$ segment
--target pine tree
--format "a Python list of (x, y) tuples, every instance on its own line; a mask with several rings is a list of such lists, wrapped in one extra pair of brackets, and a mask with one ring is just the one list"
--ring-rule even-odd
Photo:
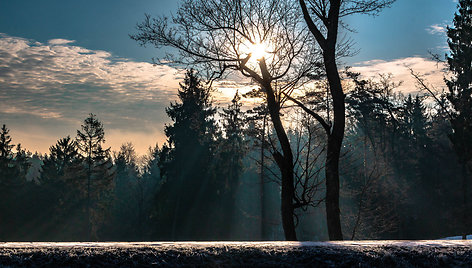
[(223, 129), (225, 137), (220, 144), (220, 151), (223, 155), (223, 163), (229, 166), (226, 168), (222, 168), (228, 173), (225, 177), (224, 188), (229, 190), (234, 188), (234, 185), (242, 170), (242, 159), (244, 156), (245, 147), (244, 138), (245, 117), (241, 110), (242, 105), (240, 101), (241, 98), (237, 91), (231, 103), (221, 114)]
[(30, 161), (29, 160), (31, 156), (31, 152), (27, 152), (21, 145), (22, 144), (17, 144), (16, 149), (16, 151), (14, 159), (14, 163), (18, 171), (18, 175), (17, 179), (21, 182), (25, 182), (26, 180), (27, 174), (31, 165)]
[(426, 136), (428, 125), (428, 121), (426, 115), (426, 110), (422, 100), (419, 95), (417, 95), (414, 102), (413, 106), (412, 115), (412, 127), (414, 136), (418, 146), (425, 146), (426, 138), (427, 140), (427, 134)]
[(12, 150), (14, 146), (11, 142), (12, 142), (11, 136), (9, 134), (9, 130), (4, 123), (0, 131), (0, 184), (4, 185), (9, 183), (8, 182), (14, 174), (13, 161), (13, 154)]
[[(205, 227), (211, 223), (210, 208), (215, 199), (216, 194), (215, 185), (215, 179), (210, 169), (213, 165), (212, 162), (215, 149), (214, 141), (217, 132), (214, 117), (216, 110), (212, 106), (210, 98), (210, 89), (203, 87), (195, 71), (189, 70), (178, 92), (179, 102), (173, 103), (165, 111), (174, 123), (165, 127), (165, 132), (168, 144), (163, 146), (159, 155), (159, 164), (164, 180), (158, 195), (158, 210), (159, 216), (162, 220), (160, 226), (164, 235), (171, 235), (166, 239), (189, 239), (208, 238), (204, 231), (209, 232)], [(205, 218), (201, 215), (210, 215)]]
[(4, 123), (0, 131), (0, 159), (4, 160), (9, 159), (11, 159), (12, 155), (12, 150), (14, 146), (11, 142), (11, 138), (9, 134), (9, 130)]
[(57, 141), (56, 145), (49, 147), (50, 152), (50, 156), (48, 160), (49, 161), (53, 162), (55, 168), (58, 176), (63, 176), (65, 168), (69, 165), (77, 158), (78, 154), (76, 142), (69, 136), (61, 139)]
[(217, 158), (215, 171), (218, 179), (218, 187), (220, 200), (219, 204), (220, 210), (219, 217), (220, 221), (219, 226), (219, 239), (230, 239), (230, 235), (233, 221), (232, 217), (235, 213), (235, 199), (236, 191), (243, 168), (243, 159), (247, 150), (244, 138), (245, 122), (245, 117), (241, 109), (241, 97), (237, 91), (230, 105), (220, 113), (222, 119), (223, 131), (225, 135), (220, 139), (216, 158)]
[(97, 119), (95, 115), (91, 113), (81, 126), (81, 130), (77, 130), (76, 142), (79, 154), (82, 158), (85, 165), (87, 177), (85, 193), (86, 195), (87, 232), (90, 239), (97, 235), (98, 222), (103, 221), (103, 215), (99, 214), (104, 212), (105, 203), (109, 201), (111, 187), (115, 175), (110, 155), (110, 148), (104, 149), (103, 146), (105, 142), (105, 134), (103, 124)]
[[(86, 225), (84, 220), (85, 216), (82, 210), (83, 199), (80, 184), (86, 180), (86, 171), (81, 158), (79, 157), (75, 140), (68, 136), (57, 140), (55, 145), (49, 146), (49, 154), (44, 156), (43, 161), (42, 170), (40, 176), (40, 183), (44, 200), (49, 204), (44, 212), (47, 218), (47, 223), (43, 227), (48, 228), (48, 239), (66, 240), (79, 240), (84, 239), (85, 234), (84, 229)], [(74, 225), (69, 223), (74, 221)]]
[(463, 197), (463, 237), (471, 230), (467, 227), (470, 226), (468, 191), (470, 186), (468, 175), (469, 171), (467, 166), (472, 158), (472, 89), (471, 85), (472, 81), (472, 0), (459, 0), (458, 11), (454, 16), (453, 27), (447, 29), (448, 43), (450, 50), (450, 55), (446, 55), (449, 68), (453, 76), (446, 83), (448, 88), (447, 97), (452, 106), (451, 118), (450, 122), (454, 131), (450, 136), (451, 141), (462, 166), (463, 182), (462, 181)]
[[(18, 199), (22, 193), (22, 187), (24, 184), (24, 177), (20, 169), (15, 160), (15, 155), (12, 150), (14, 146), (12, 143), (12, 139), (9, 134), (9, 130), (4, 124), (0, 130), (0, 239), (4, 240), (7, 239), (11, 239), (16, 225), (21, 223), (21, 219), (24, 215), (20, 212), (22, 208), (22, 202), (24, 198), (20, 201)], [(21, 150), (21, 145), (19, 149)]]

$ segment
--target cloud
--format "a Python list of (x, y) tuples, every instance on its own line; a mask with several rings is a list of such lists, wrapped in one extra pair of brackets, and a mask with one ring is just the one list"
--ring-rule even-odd
[(64, 45), (72, 43), (76, 43), (75, 42), (74, 40), (60, 39), (52, 39), (48, 41), (48, 44), (53, 45)]
[[(25, 145), (29, 144), (31, 150), (41, 147), (42, 152), (68, 132), (73, 136), (89, 112), (95, 113), (104, 124), (106, 131), (117, 133), (121, 131), (128, 133), (130, 142), (135, 134), (141, 138), (149, 134), (149, 145), (156, 143), (156, 131), (161, 130), (168, 119), (163, 111), (170, 101), (175, 99), (179, 81), (183, 76), (182, 71), (166, 66), (154, 66), (153, 64), (114, 57), (111, 53), (99, 50), (92, 50), (75, 45), (73, 40), (53, 39), (46, 43), (0, 34), (0, 123), (6, 123), (11, 129), (18, 128), (15, 132), (26, 140), (21, 142)], [(48, 137), (41, 137), (41, 141), (47, 140), (49, 145), (34, 145), (33, 139), (38, 139), (38, 135), (30, 132), (37, 131), (41, 125), (47, 129), (39, 131)], [(32, 141), (27, 141), (29, 136)]]
[(434, 24), (427, 27), (426, 30), (429, 34), (436, 35), (445, 35), (447, 31), (447, 25), (444, 23), (440, 23), (442, 24)]
[[(0, 124), (5, 123), (10, 128), (14, 143), (22, 143), (27, 149), (44, 153), (59, 139), (67, 135), (75, 136), (77, 130), (90, 112), (95, 113), (104, 124), (106, 135), (107, 145), (117, 150), (122, 142), (131, 141), (139, 153), (145, 153), (149, 145), (162, 144), (165, 138), (163, 134), (164, 125), (169, 122), (165, 109), (171, 101), (176, 100), (176, 93), (184, 73), (169, 66), (155, 66), (149, 63), (118, 58), (106, 51), (89, 49), (76, 45), (74, 41), (63, 39), (53, 39), (43, 43), (32, 40), (0, 34)], [(391, 73), (395, 81), (405, 81), (399, 90), (405, 93), (418, 91), (407, 67), (423, 74), (428, 81), (437, 87), (444, 86), (442, 67), (435, 62), (421, 57), (409, 57), (390, 61), (378, 60), (362, 62), (353, 66), (354, 70), (360, 72), (366, 77), (376, 77), (382, 73)], [(223, 107), (230, 102), (237, 89), (242, 94), (257, 87), (250, 80), (237, 76), (215, 83), (213, 97), (215, 104)], [(257, 100), (243, 99), (246, 108), (255, 104)]]
[(365, 77), (374, 79), (379, 77), (379, 74), (391, 74), (394, 82), (402, 82), (401, 86), (396, 90), (405, 94), (412, 93), (414, 94), (422, 91), (418, 88), (415, 80), (410, 73), (410, 68), (415, 72), (421, 74), (425, 81), (439, 90), (445, 87), (444, 79), (445, 71), (445, 65), (423, 57), (408, 57), (390, 61), (378, 60), (362, 62), (357, 64), (353, 67), (353, 71), (360, 72)]

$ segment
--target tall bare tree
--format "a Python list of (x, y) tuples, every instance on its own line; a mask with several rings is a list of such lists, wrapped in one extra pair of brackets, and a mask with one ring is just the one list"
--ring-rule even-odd
[(250, 78), (261, 87), (273, 126), (276, 132), (281, 151), (277, 151), (273, 154), (282, 175), (281, 207), (283, 228), (286, 240), (296, 240), (294, 218), (294, 160), (289, 140), (282, 122), (280, 110), (296, 86), (303, 82), (307, 75), (318, 70), (320, 59), (313, 38), (307, 29), (296, 2), (288, 0), (217, 0), (209, 1), (183, 0), (175, 16), (154, 18), (147, 15), (144, 22), (137, 26), (140, 33), (130, 36), (143, 45), (151, 44), (159, 48), (163, 46), (172, 47), (178, 51), (178, 55), (170, 55), (162, 59), (175, 64), (190, 65), (208, 71), (207, 76), (210, 80), (223, 78), (232, 72)]
[(325, 168), (326, 180), (326, 212), (327, 216), (328, 232), (330, 240), (343, 240), (343, 237), (340, 220), (339, 197), (339, 162), (341, 149), (344, 136), (345, 122), (345, 95), (342, 88), (340, 76), (338, 71), (337, 58), (346, 52), (347, 47), (342, 42), (338, 42), (339, 28), (343, 25), (341, 21), (342, 17), (358, 13), (365, 14), (376, 14), (382, 9), (391, 5), (396, 0), (299, 0), (304, 19), (310, 31), (321, 48), (328, 85), (329, 92), (332, 99), (333, 118), (324, 118), (314, 111), (306, 107), (302, 102), (293, 100), (307, 112), (316, 118), (325, 129), (327, 136), (327, 155)]

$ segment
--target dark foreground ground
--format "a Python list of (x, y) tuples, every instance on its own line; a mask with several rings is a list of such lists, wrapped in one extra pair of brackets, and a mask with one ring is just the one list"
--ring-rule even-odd
[(209, 242), (168, 243), (162, 242), (130, 243), (0, 243), (0, 267), (115, 267), (119, 266), (130, 267), (249, 267), (472, 267), (472, 242), (464, 241), (436, 241), (371, 241), (349, 242)]

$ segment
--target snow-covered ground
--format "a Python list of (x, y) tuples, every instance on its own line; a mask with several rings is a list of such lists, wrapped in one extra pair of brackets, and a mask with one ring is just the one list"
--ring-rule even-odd
[[(376, 247), (380, 246), (411, 247), (472, 247), (472, 240), (462, 240), (461, 236), (456, 236), (439, 239), (441, 240), (374, 240), (352, 241), (315, 242), (308, 241), (302, 242), (275, 241), (253, 242), (227, 241), (219, 242), (197, 242), (193, 241), (183, 242), (4, 242), (0, 242), (0, 249), (5, 248), (43, 248), (47, 247), (62, 248), (87, 247), (94, 248), (108, 248), (112, 247), (119, 248), (161, 247), (169, 247), (174, 248), (187, 247), (194, 248), (217, 247), (228, 247), (275, 248), (321, 247)], [(468, 239), (472, 238), (469, 234)]]
[(131, 243), (119, 242), (96, 243), (92, 242), (28, 243), (0, 243), (0, 267), (10, 267), (61, 266), (72, 267), (81, 266), (102, 267), (131, 266), (148, 267), (224, 267), (228, 266), (245, 267), (308, 267), (312, 266), (323, 267), (472, 267), (472, 241), (466, 240), (426, 240), (422, 241), (355, 241), (333, 242), (175, 242), (135, 242)]
[[(442, 238), (439, 240), (462, 240), (462, 236), (453, 236), (451, 237)], [(467, 235), (466, 238), (468, 240), (472, 239), (472, 235)]]

